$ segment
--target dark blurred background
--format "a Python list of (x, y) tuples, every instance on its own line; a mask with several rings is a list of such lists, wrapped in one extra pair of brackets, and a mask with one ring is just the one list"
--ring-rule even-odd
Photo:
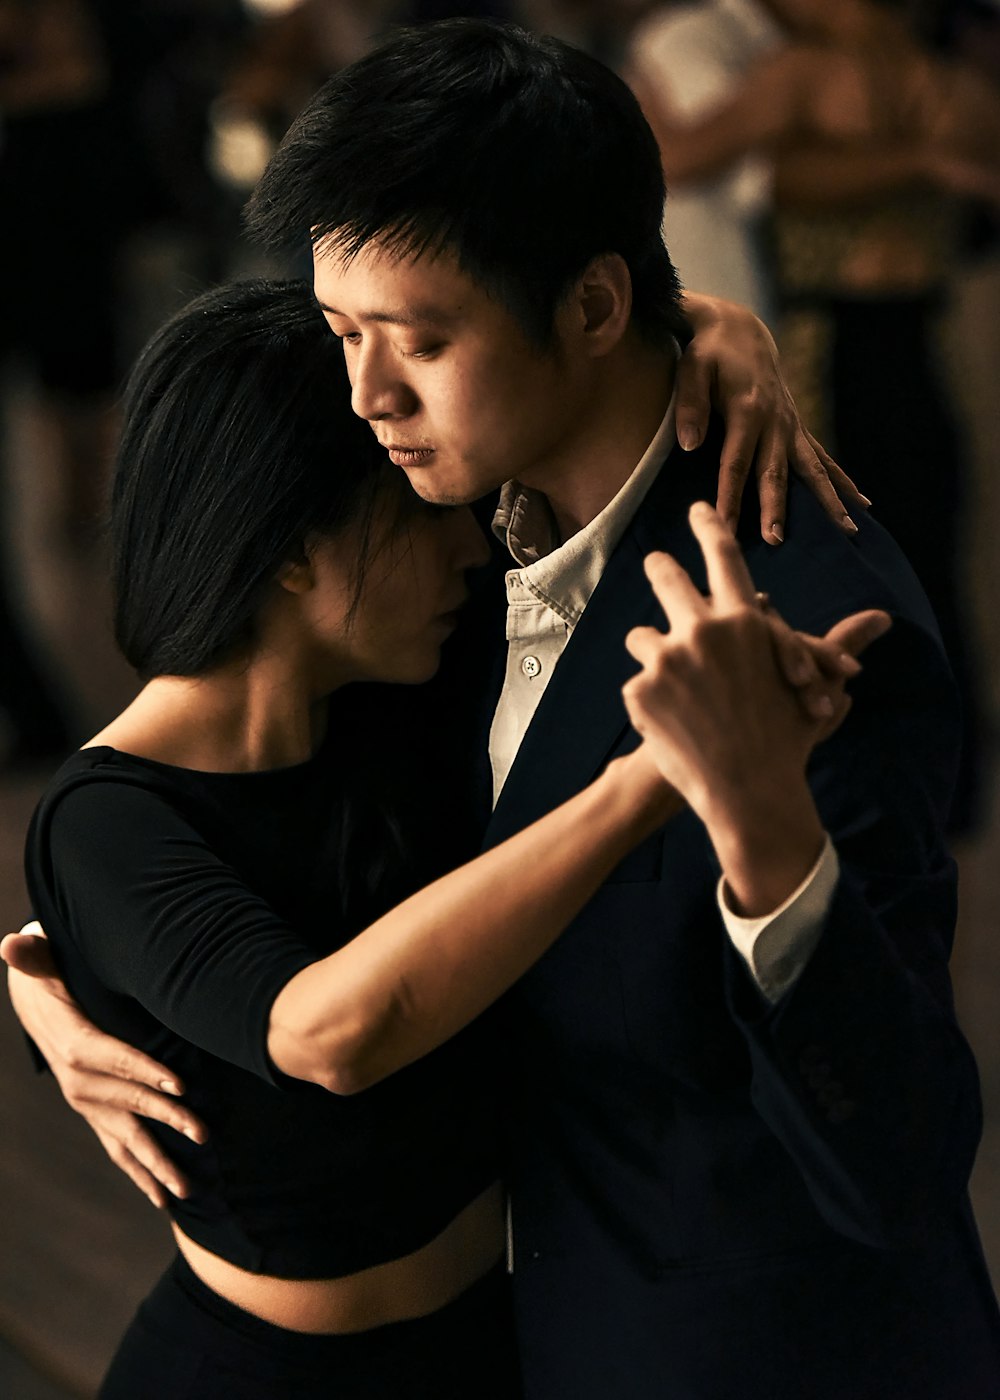
[[(664, 230), (683, 278), (699, 289), (738, 296), (767, 312), (809, 420), (906, 545), (935, 603), (959, 674), (969, 720), (964, 769), (951, 824), (962, 875), (961, 918), (953, 970), (962, 1019), (981, 1061), (987, 1125), (974, 1183), (976, 1208), (995, 1279), (1000, 1281), (1000, 1046), (995, 1031), (1000, 995), (1000, 823), (995, 760), (1000, 691), (1000, 561), (993, 543), (1000, 516), (1000, 2), (996, 0), (699, 0), (681, 5), (637, 0), (299, 0), (0, 0), (0, 927), (14, 928), (28, 911), (20, 869), (24, 827), (49, 772), (128, 700), (136, 687), (110, 638), (100, 518), (123, 378), (140, 344), (171, 311), (220, 278), (269, 270), (266, 260), (241, 237), (240, 207), (288, 123), (325, 76), (359, 56), (389, 25), (457, 14), (492, 14), (573, 40), (624, 71), (659, 108), (671, 193)], [(83, 1124), (63, 1108), (54, 1084), (32, 1074), (5, 998), (0, 1013), (0, 1394), (25, 1400), (91, 1395), (121, 1330), (171, 1251), (166, 1225), (110, 1164)], [(708, 152), (693, 137), (759, 68), (795, 47), (821, 67), (825, 112), (808, 131), (791, 125), (765, 146)], [(672, 141), (684, 160), (671, 175)]]

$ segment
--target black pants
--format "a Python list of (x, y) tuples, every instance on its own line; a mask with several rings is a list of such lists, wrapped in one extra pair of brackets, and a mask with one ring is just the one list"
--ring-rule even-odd
[(310, 1335), (288, 1331), (256, 1318), (222, 1299), (198, 1279), (179, 1256), (139, 1309), (114, 1358), (98, 1400), (380, 1400), (517, 1400), (520, 1394), (514, 1346), (508, 1279), (499, 1267), (449, 1305), (428, 1317), (383, 1326), (366, 1332), (338, 1335)]

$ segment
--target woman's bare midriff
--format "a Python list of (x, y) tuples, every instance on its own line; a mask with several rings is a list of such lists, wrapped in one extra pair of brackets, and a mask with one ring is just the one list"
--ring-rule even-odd
[(433, 1241), (410, 1255), (344, 1277), (325, 1279), (289, 1279), (251, 1273), (225, 1261), (188, 1238), (176, 1225), (172, 1226), (181, 1253), (197, 1276), (219, 1295), (250, 1314), (286, 1329), (304, 1333), (351, 1333), (430, 1314), (448, 1304), (489, 1271), (502, 1257), (504, 1234), (504, 1205), (501, 1184), (495, 1183), (468, 1205)]

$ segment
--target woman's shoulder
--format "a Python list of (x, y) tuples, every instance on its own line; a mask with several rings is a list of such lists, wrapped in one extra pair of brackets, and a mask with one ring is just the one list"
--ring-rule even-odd
[(168, 798), (171, 792), (184, 788), (191, 776), (180, 769), (172, 770), (163, 765), (105, 744), (92, 743), (73, 752), (51, 778), (44, 791), (39, 806), (54, 806), (65, 801), (69, 794), (86, 789), (88, 794), (88, 803), (95, 806), (105, 802), (113, 803), (117, 792), (125, 788), (144, 790), (160, 800)]
[(138, 830), (156, 826), (185, 810), (184, 786), (156, 771), (155, 765), (105, 745), (89, 745), (71, 754), (49, 781), (35, 809), (28, 835), (27, 852), (50, 845), (55, 830), (61, 839), (99, 836), (113, 843), (116, 833), (126, 828), (134, 836)]

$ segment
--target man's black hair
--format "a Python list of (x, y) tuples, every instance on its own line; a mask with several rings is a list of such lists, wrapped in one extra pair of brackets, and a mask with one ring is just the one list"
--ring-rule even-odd
[(679, 282), (660, 235), (664, 189), (658, 146), (629, 87), (601, 63), (559, 40), (488, 20), (456, 19), (398, 31), (377, 49), (330, 79), (307, 105), (276, 152), (247, 207), (249, 231), (272, 248), (289, 248), (332, 235), (337, 251), (349, 259), (373, 240), (401, 257), (450, 251), (466, 273), (516, 315), (527, 333), (542, 345), (549, 342), (555, 309), (593, 258), (609, 251), (622, 256), (632, 276), (634, 323), (657, 344), (685, 328), (678, 304)]

